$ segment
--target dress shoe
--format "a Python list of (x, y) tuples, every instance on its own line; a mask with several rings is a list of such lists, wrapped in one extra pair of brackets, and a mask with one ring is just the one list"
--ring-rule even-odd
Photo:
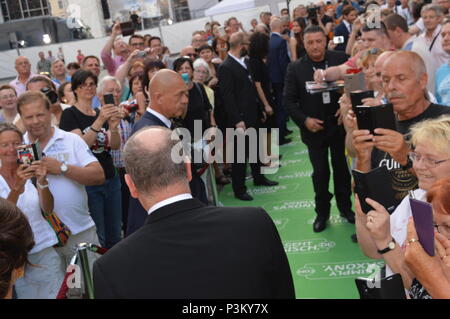
[(350, 236), (352, 237), (351, 238), (352, 242), (357, 243), (358, 242), (357, 237), (357, 236), (358, 235), (354, 234)]
[(340, 215), (342, 217), (346, 219), (347, 219), (348, 222), (352, 224), (355, 224), (355, 213), (353, 211), (349, 210), (350, 211), (341, 212)]
[(218, 177), (216, 177), (216, 184), (219, 185), (226, 185), (231, 183), (231, 182), (226, 176), (222, 175)]
[(259, 178), (254, 180), (254, 185), (257, 186), (275, 186), (279, 184), (279, 182), (273, 181), (270, 180), (265, 177), (261, 177)]
[(288, 144), (292, 142), (292, 139), (288, 138), (282, 138), (284, 139), (280, 139), (279, 144), (279, 145), (283, 145)]
[(314, 222), (313, 225), (313, 231), (317, 233), (322, 231), (325, 230), (327, 222), (327, 219), (319, 218), (317, 217)]
[(235, 194), (235, 197), (238, 199), (245, 201), (252, 201), (253, 199), (254, 198), (247, 193), (242, 193), (240, 194)]

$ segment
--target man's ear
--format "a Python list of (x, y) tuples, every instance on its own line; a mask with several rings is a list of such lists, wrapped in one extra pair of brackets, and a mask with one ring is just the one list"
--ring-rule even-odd
[(188, 157), (185, 157), (184, 166), (185, 164), (186, 172), (186, 177), (189, 183), (192, 179), (192, 170), (191, 163)]
[(125, 177), (125, 181), (128, 186), (130, 193), (133, 198), (138, 199), (139, 194), (137, 189), (130, 175), (129, 174), (125, 174), (124, 179)]
[(426, 73), (424, 73), (420, 76), (419, 81), (420, 87), (425, 90), (427, 90), (428, 76), (428, 74)]

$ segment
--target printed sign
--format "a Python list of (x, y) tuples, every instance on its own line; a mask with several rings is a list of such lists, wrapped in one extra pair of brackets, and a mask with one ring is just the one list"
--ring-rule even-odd
[(296, 274), (310, 280), (337, 279), (360, 277), (368, 277), (379, 271), (380, 268), (384, 266), (384, 262), (380, 261), (369, 261), (350, 261), (330, 263), (316, 263), (306, 264), (301, 268), (297, 269)]
[(323, 238), (318, 238), (314, 239), (295, 241), (284, 241), (283, 243), (286, 254), (294, 254), (321, 253), (328, 252), (332, 248), (336, 247), (336, 243), (332, 241), (328, 241), (327, 239)]

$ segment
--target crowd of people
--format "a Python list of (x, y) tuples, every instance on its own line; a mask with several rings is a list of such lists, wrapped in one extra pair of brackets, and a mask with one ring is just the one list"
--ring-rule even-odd
[[(356, 239), (365, 256), (386, 261), (385, 275), (400, 274), (409, 298), (450, 298), (450, 100), (450, 0), (433, 0), (430, 5), (418, 0), (343, 1), (311, 4), (281, 11), (279, 16), (263, 11), (247, 30), (234, 16), (223, 22), (207, 22), (204, 30), (194, 31), (190, 45), (183, 48), (178, 56), (173, 55), (158, 36), (133, 34), (126, 42), (119, 23), (115, 23), (99, 57), (78, 52), (77, 62), (66, 63), (61, 52), (56, 59), (39, 52), (38, 75), (32, 72), (28, 57), (20, 56), (14, 61), (18, 77), (0, 88), (0, 298), (56, 298), (76, 245), (87, 242), (109, 249), (107, 255), (92, 261), (96, 297), (107, 298), (296, 298), (289, 264), (275, 226), (264, 209), (213, 207), (206, 177), (210, 164), (217, 184), (231, 184), (235, 198), (244, 201), (254, 200), (245, 187), (249, 162), (254, 186), (275, 186), (279, 184), (261, 173), (263, 168), (279, 164), (272, 153), (271, 132), (277, 132), (279, 146), (292, 142), (287, 124), (290, 118), (299, 128), (302, 142), (306, 145), (313, 170), (312, 179), (316, 216), (312, 231), (321, 232), (327, 227), (333, 195), (341, 216), (356, 226)], [(214, 140), (196, 140), (199, 122), (201, 131), (234, 129), (232, 140), (243, 134), (246, 146), (241, 150), (227, 138), (222, 146), (225, 163), (173, 162), (172, 151), (177, 141), (171, 140), (172, 130), (183, 128), (190, 132), (193, 152)], [(365, 88), (374, 94), (360, 101), (366, 107), (392, 104), (397, 129), (376, 128), (372, 131), (360, 128), (348, 89), (338, 85), (314, 94), (309, 88), (310, 83), (327, 88), (329, 84), (343, 82), (351, 74), (362, 74)], [(353, 188), (351, 168), (365, 174), (378, 167), (387, 168), (396, 202), (393, 211), (370, 198), (365, 200), (371, 209), (367, 214)], [(433, 204), (436, 254), (429, 257), (418, 238), (409, 203), (411, 197)], [(266, 149), (265, 155), (251, 161), (252, 139), (244, 134), (252, 129), (269, 128), (268, 134), (258, 135), (256, 145)], [(17, 153), (24, 144), (41, 157), (19, 162)], [(334, 193), (328, 190), (333, 173)]]

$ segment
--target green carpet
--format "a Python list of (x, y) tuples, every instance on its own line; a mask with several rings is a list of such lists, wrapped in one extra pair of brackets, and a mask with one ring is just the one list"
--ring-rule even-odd
[[(267, 175), (269, 179), (279, 181), (280, 185), (273, 187), (255, 187), (250, 179), (246, 184), (250, 193), (255, 199), (250, 202), (243, 202), (235, 199), (232, 192), (231, 185), (227, 185), (219, 194), (220, 200), (225, 206), (261, 206), (269, 213), (277, 227), (288, 257), (294, 281), (297, 298), (350, 298), (354, 299), (359, 297), (354, 281), (355, 277), (366, 277), (374, 272), (374, 264), (381, 264), (365, 257), (360, 250), (358, 244), (351, 242), (351, 235), (355, 233), (355, 226), (340, 217), (333, 198), (332, 203), (331, 217), (326, 230), (320, 233), (313, 233), (312, 224), (316, 215), (314, 209), (314, 194), (311, 176), (312, 170), (306, 147), (300, 140), (298, 128), (291, 125), (293, 142), (280, 147), (280, 154), (284, 154), (281, 162), (282, 166), (275, 175)], [(332, 178), (330, 182), (330, 192), (334, 192)]]

